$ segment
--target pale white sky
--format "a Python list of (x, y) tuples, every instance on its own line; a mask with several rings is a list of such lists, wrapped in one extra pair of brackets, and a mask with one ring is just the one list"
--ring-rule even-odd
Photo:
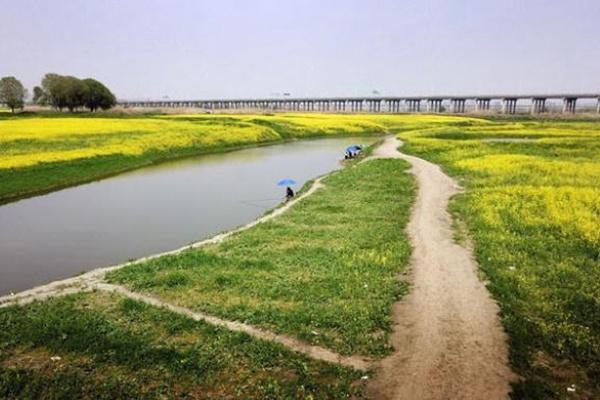
[(385, 95), (581, 92), (600, 92), (600, 0), (371, 0), (252, 0), (107, 0), (89, 1), (67, 0), (0, 0), (0, 76), (17, 75), (30, 90), (47, 71), (96, 78), (105, 82), (121, 99), (172, 98), (186, 99), (248, 97), (270, 97), (278, 93), (289, 92), (294, 96), (369, 95), (375, 89)]

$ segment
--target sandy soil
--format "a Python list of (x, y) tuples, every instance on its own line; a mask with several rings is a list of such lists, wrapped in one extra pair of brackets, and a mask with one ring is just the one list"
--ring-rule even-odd
[(477, 267), (470, 250), (454, 242), (450, 216), (446, 210), (450, 197), (459, 191), (459, 187), (435, 165), (424, 160), (396, 152), (401, 143), (394, 138), (389, 138), (373, 154), (374, 158), (389, 157), (401, 158), (410, 162), (419, 187), (417, 199), (408, 229), (413, 247), (411, 262), (411, 293), (394, 306), (393, 315), (396, 325), (391, 340), (396, 352), (381, 362), (374, 380), (368, 386), (368, 397), (375, 399), (506, 399), (510, 390), (509, 382), (515, 377), (508, 366), (507, 338), (498, 318), (499, 309), (477, 276)]

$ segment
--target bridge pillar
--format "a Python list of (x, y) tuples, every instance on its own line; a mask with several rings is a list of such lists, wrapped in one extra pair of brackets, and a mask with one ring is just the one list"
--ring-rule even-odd
[(442, 99), (428, 99), (427, 101), (428, 111), (434, 113), (441, 113)]
[(465, 103), (466, 103), (465, 99), (451, 99), (452, 111), (454, 113), (464, 113), (465, 111)]
[(563, 99), (563, 113), (575, 113), (576, 111), (576, 106), (577, 98), (575, 97), (568, 97)]
[(516, 109), (517, 99), (515, 98), (504, 98), (503, 101), (503, 113), (508, 114), (514, 114), (516, 113)]
[(411, 112), (420, 112), (420, 109), (421, 99), (408, 99), (404, 100), (406, 101), (408, 107), (408, 111)]
[(533, 98), (532, 101), (531, 109), (531, 113), (534, 114), (544, 113), (546, 110), (545, 102), (546, 104), (546, 98)]
[(485, 111), (489, 111), (490, 109), (490, 103), (491, 99), (487, 98), (477, 98), (476, 100), (475, 98), (476, 106), (476, 111), (478, 112)]

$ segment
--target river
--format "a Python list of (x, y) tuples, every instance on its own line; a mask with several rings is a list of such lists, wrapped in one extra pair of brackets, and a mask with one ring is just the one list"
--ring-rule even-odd
[(369, 144), (374, 138), (346, 138), (313, 139), (202, 156), (164, 163), (122, 174), (117, 176), (0, 206), (0, 295), (18, 291), (55, 280), (69, 277), (94, 268), (111, 265), (148, 255), (174, 249), (250, 222), (282, 201), (285, 188), (275, 185), (280, 179), (291, 178), (297, 181), (296, 190), (308, 180), (341, 167), (340, 161), (347, 146), (356, 143)]

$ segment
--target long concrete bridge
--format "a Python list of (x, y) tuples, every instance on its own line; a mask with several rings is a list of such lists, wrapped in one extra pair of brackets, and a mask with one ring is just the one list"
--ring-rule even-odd
[[(208, 110), (244, 110), (324, 112), (383, 112), (396, 113), (403, 112), (416, 113), (420, 112), (441, 113), (491, 112), (496, 111), (508, 114), (523, 113), (527, 112), (535, 114), (553, 111), (568, 113), (583, 111), (600, 113), (600, 91), (599, 93), (511, 95), (440, 96), (372, 97), (292, 98), (238, 99), (188, 100), (136, 101), (118, 101), (119, 105), (126, 108), (196, 108)], [(578, 102), (588, 103), (585, 107), (577, 107)]]

